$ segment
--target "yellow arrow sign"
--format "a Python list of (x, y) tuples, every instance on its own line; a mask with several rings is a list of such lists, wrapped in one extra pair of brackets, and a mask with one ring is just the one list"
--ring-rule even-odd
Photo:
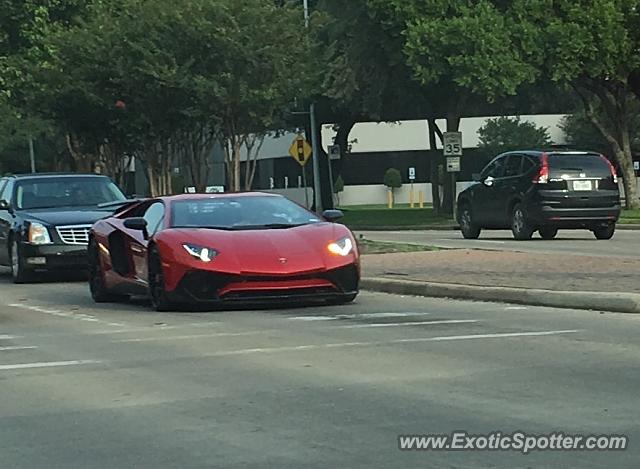
[(302, 135), (298, 135), (294, 140), (289, 150), (289, 154), (302, 166), (306, 164), (310, 158), (312, 154), (312, 148)]

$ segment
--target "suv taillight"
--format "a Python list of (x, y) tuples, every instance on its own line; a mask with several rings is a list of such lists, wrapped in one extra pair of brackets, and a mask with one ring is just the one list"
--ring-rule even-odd
[(618, 183), (618, 179), (616, 170), (615, 168), (609, 159), (602, 155), (599, 156), (608, 164), (611, 174), (613, 178), (613, 182), (616, 184)]
[(534, 183), (545, 184), (549, 181), (549, 172), (548, 155), (544, 152), (541, 157), (541, 165), (538, 171), (533, 180)]

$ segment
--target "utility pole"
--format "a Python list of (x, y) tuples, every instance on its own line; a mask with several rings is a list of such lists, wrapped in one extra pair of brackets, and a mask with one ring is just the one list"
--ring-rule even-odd
[(33, 139), (31, 135), (29, 135), (28, 139), (29, 147), (30, 159), (31, 171), (32, 173), (36, 173), (35, 155), (34, 148), (34, 144)]
[[(320, 151), (317, 132), (316, 131), (316, 124), (315, 103), (311, 103), (309, 112), (310, 116), (312, 154), (312, 158), (314, 185), (315, 211), (319, 213), (323, 212), (321, 186), (320, 169)], [(303, 0), (305, 27), (309, 29), (309, 20), (310, 16), (309, 9), (308, 0)]]

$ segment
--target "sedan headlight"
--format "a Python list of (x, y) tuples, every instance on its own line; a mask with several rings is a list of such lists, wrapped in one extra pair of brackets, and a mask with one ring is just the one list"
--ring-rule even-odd
[(40, 245), (52, 243), (48, 229), (40, 223), (34, 222), (29, 222), (28, 235), (28, 242), (32, 244)]
[(218, 255), (217, 251), (211, 248), (204, 247), (191, 244), (183, 244), (183, 248), (193, 257), (198, 259), (204, 262), (210, 262)]
[(352, 252), (353, 248), (353, 244), (350, 238), (346, 237), (338, 241), (330, 243), (327, 247), (330, 253), (337, 255), (343, 256), (343, 257), (348, 255)]

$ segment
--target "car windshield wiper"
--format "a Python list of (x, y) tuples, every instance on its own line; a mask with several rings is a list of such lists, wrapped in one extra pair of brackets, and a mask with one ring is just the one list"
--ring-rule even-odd
[(100, 209), (116, 208), (131, 204), (135, 204), (145, 199), (123, 199), (125, 200), (120, 200), (102, 203), (101, 203), (96, 206)]

